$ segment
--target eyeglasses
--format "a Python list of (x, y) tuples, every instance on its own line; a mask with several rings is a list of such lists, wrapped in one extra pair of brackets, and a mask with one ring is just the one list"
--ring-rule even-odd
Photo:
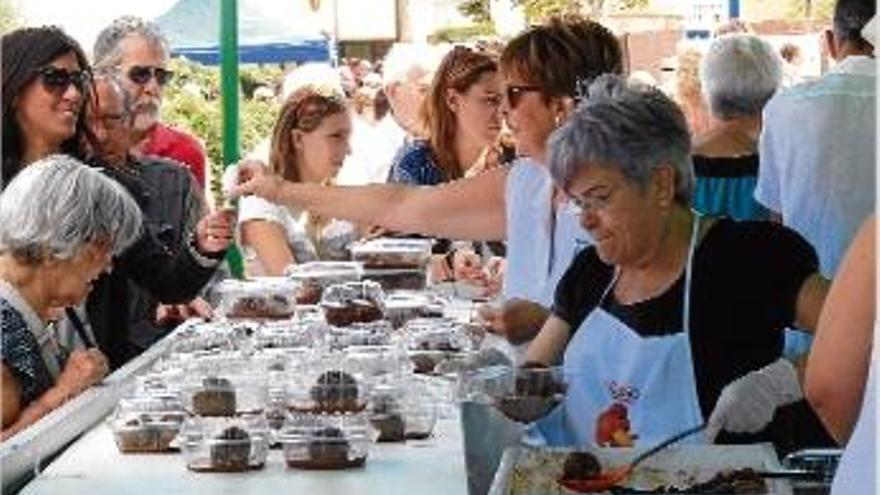
[(90, 79), (90, 74), (86, 71), (68, 71), (67, 69), (50, 66), (41, 68), (37, 71), (44, 89), (48, 92), (54, 93), (59, 95), (64, 93), (71, 84), (82, 94), (84, 94), (89, 83)]
[(616, 188), (611, 189), (603, 189), (601, 192), (585, 194), (578, 196), (570, 195), (568, 201), (569, 207), (574, 214), (581, 216), (589, 212), (593, 212), (602, 210), (608, 207), (612, 200)]
[(537, 92), (543, 89), (539, 87), (530, 85), (507, 85), (505, 89), (505, 96), (509, 108), (515, 108), (524, 94), (530, 92)]
[(143, 66), (132, 66), (127, 73), (127, 77), (133, 82), (140, 85), (146, 85), (154, 76), (158, 86), (165, 86), (172, 78), (174, 74), (172, 71), (161, 67)]

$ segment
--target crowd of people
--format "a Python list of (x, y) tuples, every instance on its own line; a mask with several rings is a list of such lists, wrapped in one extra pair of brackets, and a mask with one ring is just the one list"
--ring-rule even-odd
[[(847, 446), (834, 493), (863, 493), (854, 487), (873, 487), (873, 431), (874, 216), (876, 137), (874, 32), (865, 29), (877, 11), (869, 0), (837, 0), (832, 25), (824, 39), (836, 65), (818, 80), (793, 83), (779, 52), (757, 34), (742, 31), (718, 35), (695, 65), (700, 91), (670, 95), (646, 81), (626, 77), (623, 48), (615, 35), (598, 22), (574, 17), (552, 19), (512, 37), (502, 48), (396, 44), (376, 72), (363, 63), (297, 68), (286, 79), (277, 120), (264, 145), (225, 177), (229, 196), (238, 199), (238, 212), (205, 204), (205, 155), (196, 138), (160, 122), (162, 89), (171, 77), (168, 45), (150, 22), (128, 17), (115, 21), (98, 36), (91, 63), (77, 43), (57, 28), (25, 28), (3, 35), (3, 192), (0, 198), (0, 294), (4, 439), (26, 427), (146, 349), (188, 315), (210, 318), (213, 310), (201, 295), (216, 277), (230, 242), (243, 247), (248, 276), (283, 276), (296, 263), (346, 258), (348, 244), (374, 234), (440, 238), (431, 267), (435, 280), (454, 279), (478, 286), (497, 301), (479, 309), (485, 325), (506, 340), (504, 351), (515, 364), (562, 366), (573, 378), (563, 405), (529, 427), (524, 442), (548, 445), (645, 445), (704, 422), (708, 433), (696, 442), (736, 443), (772, 441), (779, 451), (822, 444)], [(597, 427), (610, 413), (627, 418), (625, 432), (605, 438)], [(797, 356), (784, 353), (786, 332), (816, 336)], [(368, 90), (372, 109), (386, 99), (388, 111), (366, 120), (358, 116)]]

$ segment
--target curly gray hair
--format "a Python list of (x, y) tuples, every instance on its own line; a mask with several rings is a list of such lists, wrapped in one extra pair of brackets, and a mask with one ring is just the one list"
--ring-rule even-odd
[(166, 59), (170, 53), (168, 42), (156, 24), (134, 16), (123, 16), (116, 19), (100, 32), (93, 47), (93, 60), (96, 68), (114, 68), (120, 66), (122, 58), (121, 41), (129, 35), (136, 35), (142, 37), (151, 45), (162, 53)]
[(623, 76), (607, 74), (596, 79), (589, 87), (586, 95), (573, 113), (572, 117), (551, 135), (548, 142), (550, 172), (557, 184), (565, 189), (577, 173), (589, 166), (598, 166), (618, 169), (628, 179), (643, 187), (647, 185), (654, 169), (661, 165), (670, 165), (675, 171), (675, 199), (682, 206), (690, 206), (694, 177), (691, 156), (691, 139), (684, 115), (678, 106), (658, 89), (640, 83), (628, 83)]
[(11, 181), (0, 197), (0, 252), (30, 263), (39, 263), (50, 258), (70, 259), (90, 241), (110, 242), (112, 254), (117, 254), (135, 242), (141, 233), (142, 217), (139, 206), (121, 185), (94, 169), (67, 155), (51, 155), (28, 166)]

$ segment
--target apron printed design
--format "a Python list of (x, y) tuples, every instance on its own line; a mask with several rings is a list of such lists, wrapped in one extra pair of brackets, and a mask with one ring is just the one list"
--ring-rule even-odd
[(595, 441), (597, 445), (604, 447), (632, 447), (638, 437), (637, 433), (631, 430), (631, 423), (629, 419), (629, 405), (638, 400), (640, 393), (637, 387), (618, 383), (614, 380), (607, 383), (608, 391), (614, 402), (597, 417), (595, 428)]

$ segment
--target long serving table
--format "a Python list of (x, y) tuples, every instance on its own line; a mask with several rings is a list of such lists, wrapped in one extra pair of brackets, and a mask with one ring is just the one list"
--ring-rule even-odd
[[(468, 493), (464, 449), (458, 410), (448, 404), (439, 406), (440, 416), (432, 436), (428, 439), (397, 444), (371, 444), (365, 468), (340, 471), (310, 471), (286, 468), (281, 449), (271, 449), (264, 469), (243, 473), (198, 473), (187, 470), (182, 454), (121, 454), (116, 447), (109, 424), (104, 420), (116, 404), (131, 388), (134, 377), (148, 369), (156, 359), (167, 353), (170, 335), (127, 365), (106, 378), (102, 385), (93, 388), (0, 446), (4, 493), (12, 490), (33, 471), (36, 475), (19, 493), (23, 495), (68, 495), (104, 493), (122, 494), (264, 494), (273, 493), (340, 494), (421, 494), (464, 495)], [(72, 441), (69, 447), (40, 472), (41, 465)], [(454, 309), (467, 314), (470, 306), (458, 304)]]
[(440, 419), (431, 439), (397, 444), (372, 444), (365, 468), (340, 471), (307, 471), (286, 468), (281, 450), (271, 450), (264, 469), (243, 473), (199, 473), (188, 471), (180, 454), (120, 454), (115, 445), (109, 426), (103, 422), (86, 433), (19, 493), (23, 495), (93, 495), (103, 493), (118, 495), (199, 494), (223, 495), (276, 494), (379, 494), (388, 495), (433, 494), (454, 495), (467, 493), (463, 449), (458, 418)]

